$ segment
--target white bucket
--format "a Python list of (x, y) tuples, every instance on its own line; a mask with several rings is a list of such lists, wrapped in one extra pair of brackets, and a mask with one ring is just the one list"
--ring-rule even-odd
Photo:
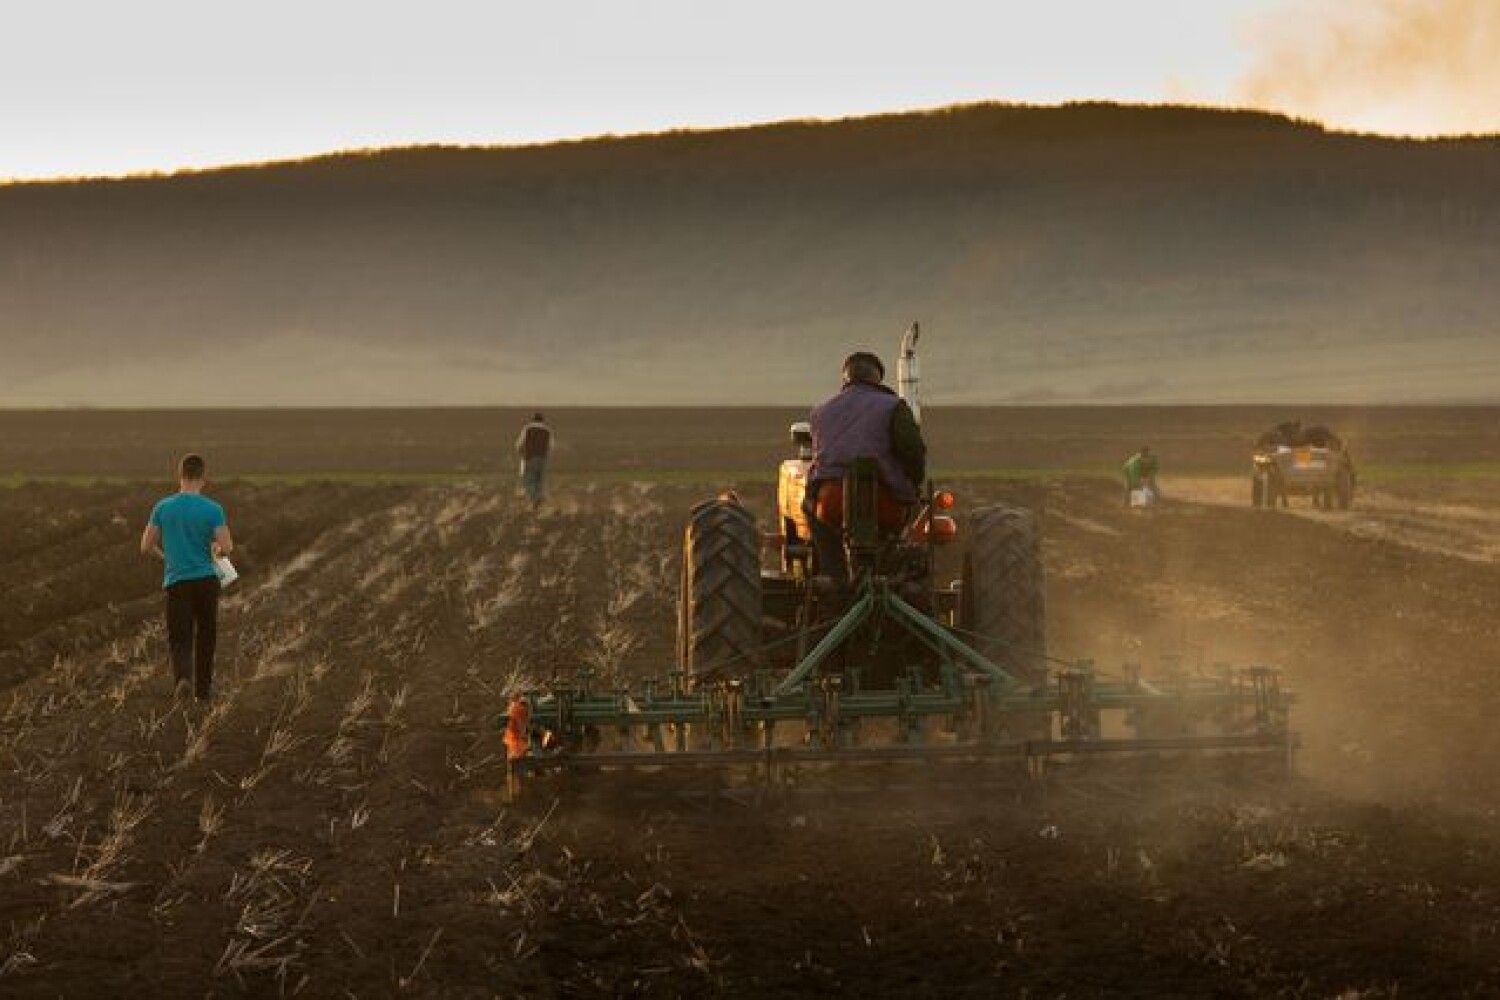
[(227, 556), (217, 556), (214, 560), (214, 568), (222, 588), (226, 588), (238, 579), (238, 572)]
[(1148, 487), (1141, 487), (1131, 491), (1130, 496), (1130, 506), (1134, 508), (1139, 507), (1149, 507), (1154, 505), (1156, 501), (1156, 493)]

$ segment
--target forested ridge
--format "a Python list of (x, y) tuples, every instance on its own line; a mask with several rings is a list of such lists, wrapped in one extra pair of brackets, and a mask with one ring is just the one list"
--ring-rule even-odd
[(978, 105), (931, 112), (503, 148), (410, 147), (173, 176), (0, 186), (0, 405), (281, 403), (792, 402), (819, 391), (853, 345), (889, 350), (909, 319), (924, 320), (930, 391), (951, 402), (1192, 401), (1318, 398), (1349, 402), (1492, 399), (1500, 364), (1500, 139), (1416, 141), (1336, 133), (1270, 114), (1170, 107)]

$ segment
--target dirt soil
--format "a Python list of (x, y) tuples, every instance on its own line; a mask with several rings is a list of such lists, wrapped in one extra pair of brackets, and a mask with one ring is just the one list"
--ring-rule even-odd
[[(156, 477), (168, 473), (182, 452), (195, 449), (210, 456), (214, 475), (513, 476), (510, 445), (531, 410), (494, 408), (388, 409), (138, 410), (0, 410), (0, 475)], [(1500, 474), (1500, 408), (1472, 406), (1303, 407), (1267, 406), (1100, 406), (962, 407), (930, 405), (923, 409), (923, 427), (941, 476), (1029, 470), (1116, 472), (1126, 457), (1147, 442), (1162, 456), (1164, 472), (1230, 474), (1248, 470), (1252, 443), (1266, 429), (1288, 418), (1333, 427), (1346, 439), (1361, 470), (1462, 465), (1466, 470)], [(546, 412), (557, 432), (552, 472), (593, 479), (692, 475), (693, 471), (759, 476), (786, 455), (789, 422), (806, 419), (810, 401), (796, 406), (744, 408), (555, 408)]]
[[(1357, 502), (1349, 512), (1317, 509), (1310, 498), (1291, 498), (1285, 510), (1298, 516), (1309, 518), (1364, 538), (1391, 541), (1411, 548), (1477, 561), (1493, 563), (1500, 559), (1500, 496), (1493, 481), (1432, 483), (1409, 479), (1358, 490)], [(1249, 504), (1250, 487), (1249, 476), (1180, 478), (1162, 484), (1174, 498), (1226, 506), (1244, 506)]]
[[(0, 681), (0, 994), (19, 997), (348, 996), (510, 997), (780, 995), (1111, 997), (1447, 997), (1500, 995), (1500, 730), (1498, 566), (1350, 529), (1368, 512), (1314, 517), (1176, 500), (1153, 512), (1126, 511), (1110, 481), (961, 485), (962, 508), (1003, 499), (1043, 511), (1053, 653), (1100, 662), (1271, 663), (1282, 667), (1302, 698), (1295, 717), (1305, 742), (1296, 779), (1065, 782), (1005, 793), (942, 789), (863, 796), (800, 795), (752, 808), (732, 798), (630, 795), (625, 787), (534, 785), (518, 806), (503, 801), (502, 748), (491, 723), (507, 692), (583, 665), (621, 680), (657, 674), (670, 664), (680, 522), (701, 489), (645, 483), (566, 487), (538, 516), (509, 495), (478, 487), (239, 486), (223, 494), (245, 544), (245, 578), (224, 606), (218, 699), (206, 714), (170, 702), (153, 572), (133, 552), (149, 489), (47, 486), (1, 492)], [(764, 510), (769, 492), (752, 484), (743, 493)]]

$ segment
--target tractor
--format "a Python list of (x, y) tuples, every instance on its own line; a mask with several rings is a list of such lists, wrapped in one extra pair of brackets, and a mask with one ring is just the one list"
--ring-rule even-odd
[[(1122, 757), (1255, 753), (1286, 761), (1296, 740), (1287, 725), (1292, 697), (1269, 667), (1190, 675), (1174, 667), (1148, 679), (1137, 665), (1108, 676), (1087, 660), (1063, 662), (1048, 655), (1040, 526), (1034, 511), (1007, 505), (971, 509), (959, 531), (953, 492), (924, 483), (918, 504), (897, 522), (882, 516), (882, 483), (874, 459), (856, 459), (842, 482), (842, 521), (838, 535), (848, 572), (835, 575), (820, 564), (805, 496), (811, 453), (808, 426), (791, 426), (796, 454), (781, 464), (775, 518), (764, 528), (735, 492), (726, 490), (690, 510), (684, 534), (675, 663), (665, 676), (633, 687), (601, 688), (586, 672), (548, 690), (518, 693), (504, 719), (513, 781), (554, 770), (662, 769), (673, 766), (747, 768), (768, 785), (783, 784), (788, 773), (845, 764), (944, 763), (973, 783), (978, 777), (1040, 775), (1048, 765)], [(915, 327), (902, 339), (898, 383), (914, 414), (919, 414)], [(940, 551), (961, 545), (958, 579), (942, 581)]]

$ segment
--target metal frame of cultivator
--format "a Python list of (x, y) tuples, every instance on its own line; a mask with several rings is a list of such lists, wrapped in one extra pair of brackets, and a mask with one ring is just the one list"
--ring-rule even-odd
[[(552, 770), (738, 766), (756, 770), (767, 784), (776, 784), (787, 768), (803, 765), (908, 761), (1017, 761), (1031, 778), (1040, 778), (1049, 762), (1110, 755), (1262, 754), (1287, 762), (1297, 741), (1288, 724), (1293, 695), (1281, 687), (1278, 672), (1265, 666), (1225, 671), (1219, 676), (1188, 676), (1178, 672), (1156, 685), (1141, 678), (1139, 668), (1128, 667), (1123, 678), (1105, 678), (1087, 660), (1058, 665), (1043, 681), (1028, 682), (1004, 670), (960, 638), (960, 630), (943, 625), (908, 603), (881, 577), (866, 577), (847, 611), (823, 631), (821, 639), (781, 678), (761, 669), (744, 680), (701, 682), (690, 690), (682, 671), (639, 687), (599, 691), (585, 670), (569, 685), (517, 696), (501, 723), (507, 730), (513, 792), (527, 776)], [(862, 689), (858, 671), (823, 672), (833, 654), (859, 640), (877, 643), (891, 626), (915, 639), (937, 659), (937, 682), (924, 681), (922, 666), (913, 666), (889, 688)], [(874, 726), (881, 726), (884, 744), (866, 742)]]

